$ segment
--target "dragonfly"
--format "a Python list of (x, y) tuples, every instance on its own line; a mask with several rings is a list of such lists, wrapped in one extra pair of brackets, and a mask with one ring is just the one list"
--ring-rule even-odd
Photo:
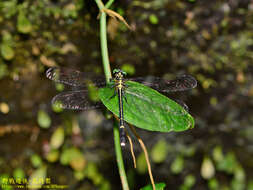
[[(119, 119), (119, 126), (120, 140), (121, 146), (125, 146), (126, 142), (125, 131), (124, 117), (123, 102), (127, 103), (127, 99), (125, 99), (125, 93), (128, 93), (128, 87), (126, 83), (128, 81), (132, 81), (141, 83), (158, 91), (167, 93), (168, 92), (186, 91), (194, 88), (198, 85), (196, 79), (192, 76), (188, 75), (184, 75), (180, 76), (173, 80), (168, 80), (158, 77), (148, 77), (126, 78), (127, 73), (119, 69), (113, 69), (113, 77), (108, 84), (104, 77), (98, 77), (91, 74), (68, 68), (49, 68), (46, 72), (46, 77), (53, 81), (67, 85), (73, 87), (74, 89), (70, 91), (65, 91), (55, 96), (52, 100), (52, 104), (56, 104), (55, 103), (64, 109), (85, 110), (101, 107), (102, 103), (100, 102), (93, 102), (89, 99), (88, 88), (91, 84), (99, 88), (107, 87), (115, 89), (114, 93), (111, 97), (107, 97), (109, 102), (115, 95), (118, 99)], [(182, 107), (187, 110), (188, 109), (187, 105), (182, 102), (178, 102)], [(144, 97), (146, 95), (140, 94), (140, 97)]]

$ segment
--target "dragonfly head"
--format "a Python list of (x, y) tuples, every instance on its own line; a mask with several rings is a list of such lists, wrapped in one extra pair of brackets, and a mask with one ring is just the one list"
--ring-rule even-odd
[(127, 73), (119, 69), (114, 69), (113, 72), (113, 74), (117, 80), (122, 79), (125, 75), (126, 77)]

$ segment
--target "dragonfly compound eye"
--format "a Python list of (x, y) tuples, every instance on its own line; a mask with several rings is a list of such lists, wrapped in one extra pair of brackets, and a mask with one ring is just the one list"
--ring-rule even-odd
[(113, 72), (114, 76), (115, 75), (118, 73), (122, 71), (119, 69), (114, 69)]

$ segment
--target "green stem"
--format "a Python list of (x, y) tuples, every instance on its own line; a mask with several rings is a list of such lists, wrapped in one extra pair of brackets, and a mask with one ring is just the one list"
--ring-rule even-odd
[(109, 8), (114, 1), (115, 0), (110, 0), (106, 3), (105, 7), (108, 8)]
[[(100, 33), (101, 49), (103, 64), (105, 74), (107, 83), (112, 78), (109, 60), (107, 43), (106, 26), (106, 13), (102, 10), (106, 8), (107, 8), (112, 4), (114, 0), (109, 0), (105, 7), (101, 0), (95, 0), (100, 10), (101, 15), (100, 16)], [(123, 190), (129, 190), (129, 188), (128, 184), (125, 170), (124, 165), (120, 143), (119, 129), (117, 125), (118, 124), (114, 124), (113, 130), (114, 134), (115, 151), (116, 155), (117, 163), (121, 181), (122, 183)]]
[(104, 7), (104, 5), (102, 1), (100, 0), (95, 0), (95, 3), (96, 1), (98, 8), (99, 6), (100, 12)]
[(128, 182), (127, 179), (125, 170), (124, 165), (122, 154), (120, 142), (120, 138), (119, 131), (118, 123), (116, 122), (115, 121), (113, 129), (114, 135), (115, 150), (116, 154), (117, 163), (122, 184), (123, 190), (129, 190)]
[(103, 64), (105, 74), (106, 78), (106, 81), (109, 82), (110, 78), (112, 78), (110, 66), (108, 52), (107, 42), (106, 27), (106, 13), (102, 11), (100, 17), (100, 35), (101, 49)]

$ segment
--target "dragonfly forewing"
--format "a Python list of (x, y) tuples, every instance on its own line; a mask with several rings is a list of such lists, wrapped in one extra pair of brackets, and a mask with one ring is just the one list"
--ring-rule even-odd
[(189, 108), (186, 104), (186, 103), (181, 100), (177, 99), (174, 99), (174, 101), (184, 108), (187, 112), (189, 112)]
[(88, 82), (92, 81), (92, 85), (94, 85), (98, 87), (103, 87), (106, 85), (105, 78), (103, 77), (97, 76), (95, 77), (94, 75), (67, 68), (49, 68), (46, 72), (46, 76), (51, 80), (71, 86), (78, 87), (85, 87), (89, 86), (90, 83)]
[(55, 96), (52, 100), (52, 104), (54, 104), (64, 109), (85, 110), (94, 109), (101, 107), (102, 103), (100, 102), (94, 102), (89, 99), (89, 95), (87, 90), (81, 90), (79, 91), (71, 91), (63, 92)]
[(189, 75), (182, 75), (173, 80), (166, 80), (162, 78), (156, 77), (138, 78), (129, 79), (129, 80), (142, 83), (143, 84), (161, 92), (172, 92), (189, 90), (196, 87), (197, 86), (197, 82), (195, 78)]

